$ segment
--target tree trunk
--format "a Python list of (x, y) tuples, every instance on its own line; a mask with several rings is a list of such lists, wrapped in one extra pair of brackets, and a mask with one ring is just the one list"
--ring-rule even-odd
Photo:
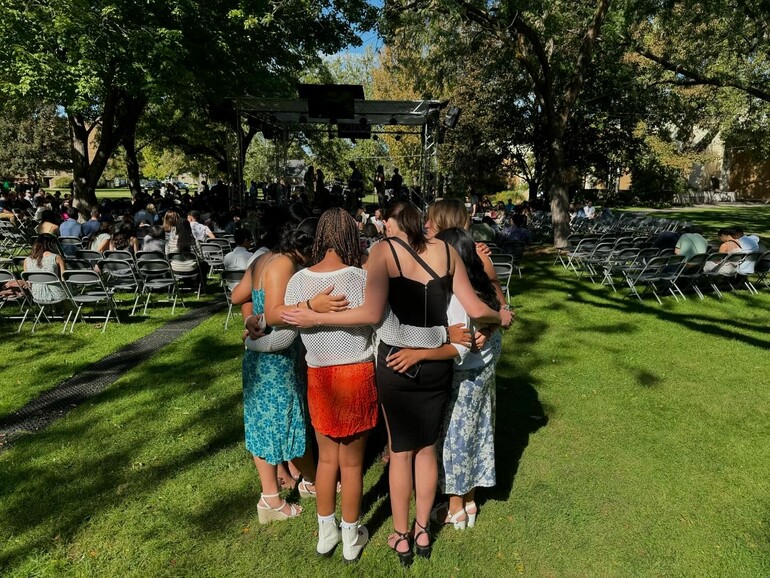
[(122, 143), (125, 153), (126, 166), (128, 185), (132, 198), (136, 199), (141, 194), (140, 175), (140, 169), (137, 155), (136, 144), (136, 132), (135, 128), (127, 132), (126, 136), (123, 138)]
[(528, 199), (530, 203), (534, 202), (537, 198), (537, 193), (539, 184), (536, 179), (530, 179), (528, 182)]
[(83, 117), (78, 114), (68, 114), (71, 143), (71, 154), (73, 166), (73, 206), (82, 212), (87, 212), (92, 207), (98, 205), (95, 193), (96, 183), (90, 182), (90, 164), (88, 143), (90, 132), (86, 127)]
[(559, 138), (554, 138), (549, 151), (548, 171), (550, 175), (550, 187), (552, 223), (554, 236), (554, 247), (563, 247), (570, 232), (569, 203), (568, 185), (569, 185), (568, 173), (566, 169), (563, 139)]

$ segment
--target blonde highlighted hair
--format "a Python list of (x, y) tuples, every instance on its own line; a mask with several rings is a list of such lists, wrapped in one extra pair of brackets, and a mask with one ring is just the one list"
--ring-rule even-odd
[(470, 216), (463, 202), (457, 199), (443, 199), (431, 205), (428, 210), (428, 218), (432, 223), (437, 233), (449, 229), (454, 228), (467, 229), (469, 225)]

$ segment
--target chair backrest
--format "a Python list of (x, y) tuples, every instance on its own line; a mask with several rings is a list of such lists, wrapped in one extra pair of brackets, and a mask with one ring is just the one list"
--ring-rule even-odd
[(507, 241), (503, 243), (502, 250), (503, 253), (511, 255), (514, 263), (519, 263), (525, 251), (526, 247), (526, 243), (519, 241)]
[(99, 274), (92, 270), (65, 270), (63, 273), (63, 280), (72, 288), (83, 290), (89, 287), (97, 287), (104, 290), (104, 285)]
[(137, 269), (141, 277), (148, 280), (171, 279), (175, 279), (169, 262), (164, 260), (156, 260), (148, 259), (137, 262)]
[(5, 269), (0, 269), (0, 286), (8, 282), (15, 281), (17, 280), (15, 275), (9, 270)]
[(86, 260), (90, 262), (96, 262), (102, 259), (102, 254), (97, 251), (88, 249), (79, 249), (76, 253), (76, 258)]
[(770, 251), (761, 254), (755, 264), (755, 273), (765, 273), (770, 271)]
[(135, 259), (130, 251), (123, 250), (106, 250), (103, 254), (103, 259), (114, 260), (114, 259), (127, 261), (131, 262)]
[(221, 245), (217, 243), (208, 242), (204, 242), (199, 244), (199, 248), (202, 256), (205, 260), (209, 260), (222, 261), (224, 255), (224, 251)]
[(245, 270), (231, 269), (227, 269), (222, 272), (222, 281), (225, 286), (231, 290), (238, 284), (239, 284), (245, 274)]
[(512, 275), (513, 269), (512, 265), (508, 264), (500, 263), (498, 264), (494, 264), (495, 273), (497, 274), (498, 279), (502, 282), (508, 279)]
[(509, 254), (499, 253), (493, 253), (489, 255), (490, 259), (493, 264), (513, 264), (513, 256)]
[(93, 270), (94, 264), (93, 262), (88, 260), (75, 258), (69, 258), (64, 261), (65, 266), (65, 270)]
[(224, 253), (230, 252), (234, 243), (234, 236), (230, 235), (227, 235), (222, 238), (208, 239), (205, 244), (214, 244), (219, 245)]
[(138, 251), (135, 256), (137, 262), (143, 260), (165, 260), (165, 254), (160, 251)]
[(125, 260), (109, 259), (102, 259), (97, 264), (98, 269), (107, 278), (109, 282), (116, 282), (121, 285), (138, 285), (138, 279), (134, 273), (133, 264)]
[(78, 247), (82, 247), (82, 241), (79, 237), (69, 236), (59, 236), (59, 241), (62, 246), (69, 245), (73, 245)]
[(71, 295), (67, 286), (57, 274), (50, 272), (43, 271), (35, 272), (26, 271), (21, 274), (23, 280), (33, 285), (36, 284), (45, 285), (62, 291), (62, 298), (49, 301), (35, 297), (34, 291), (32, 294), (33, 300), (37, 303), (59, 303), (63, 301), (71, 301)]

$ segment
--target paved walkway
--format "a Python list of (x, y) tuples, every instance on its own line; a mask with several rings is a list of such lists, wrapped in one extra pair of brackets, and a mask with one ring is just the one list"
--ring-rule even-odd
[(63, 381), (14, 413), (4, 418), (0, 418), (0, 452), (8, 449), (19, 436), (44, 429), (89, 398), (99, 393), (130, 370), (147, 360), (164, 347), (199, 325), (219, 309), (223, 308), (225, 303), (217, 301), (202, 306), (172, 320), (152, 333), (126, 346), (94, 363), (81, 372)]

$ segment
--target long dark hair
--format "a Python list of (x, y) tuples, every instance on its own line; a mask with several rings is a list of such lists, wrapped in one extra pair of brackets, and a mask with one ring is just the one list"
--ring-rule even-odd
[(317, 228), (312, 251), (312, 260), (313, 264), (320, 262), (324, 257), (328, 249), (334, 249), (337, 254), (346, 265), (360, 267), (361, 261), (361, 250), (356, 223), (349, 213), (341, 208), (337, 207), (328, 209), (321, 216)]
[(421, 253), (425, 251), (427, 245), (427, 241), (423, 229), (423, 220), (422, 215), (418, 209), (412, 205), (404, 202), (398, 202), (386, 210), (385, 220), (394, 219), (400, 228), (407, 236), (408, 243), (417, 253)]
[(193, 251), (194, 240), (190, 223), (187, 219), (180, 218), (176, 224), (177, 246), (177, 251), (181, 253), (187, 253)]
[(30, 257), (33, 260), (37, 261), (38, 266), (42, 266), (42, 260), (45, 253), (50, 252), (55, 254), (59, 253), (56, 237), (50, 234), (40, 234), (35, 240), (32, 246)]
[(289, 207), (289, 219), (285, 227), (280, 240), (276, 248), (277, 252), (294, 257), (297, 253), (306, 258), (310, 258), (318, 221), (307, 208), (300, 204), (295, 204)]
[(455, 248), (466, 267), (470, 283), (476, 292), (480, 300), (494, 310), (499, 311), (501, 306), (492, 282), (484, 270), (483, 264), (476, 252), (476, 245), (470, 234), (462, 228), (448, 228), (437, 234), (436, 238), (442, 240)]

